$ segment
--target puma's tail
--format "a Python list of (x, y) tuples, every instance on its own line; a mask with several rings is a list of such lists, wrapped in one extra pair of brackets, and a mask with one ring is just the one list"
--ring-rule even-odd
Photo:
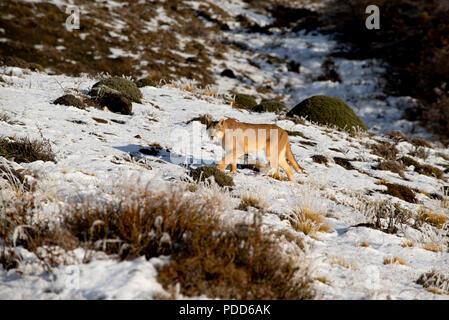
[(291, 151), (290, 145), (291, 144), (287, 143), (286, 155), (287, 159), (289, 162), (297, 172), (301, 171), (301, 173), (305, 173), (305, 169), (303, 168), (298, 164)]

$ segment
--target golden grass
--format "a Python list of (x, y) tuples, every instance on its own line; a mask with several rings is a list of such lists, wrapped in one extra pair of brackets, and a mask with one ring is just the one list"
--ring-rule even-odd
[(239, 210), (248, 210), (249, 206), (257, 209), (263, 209), (268, 207), (268, 204), (264, 201), (262, 199), (247, 195), (241, 198), (241, 201), (239, 205), (236, 209)]
[(356, 270), (357, 269), (355, 265), (352, 263), (345, 260), (344, 258), (340, 257), (332, 257), (330, 261), (331, 264), (342, 266), (344, 268), (352, 270)]
[(326, 285), (330, 285), (331, 283), (329, 279), (326, 278), (328, 277), (322, 276), (318, 276), (314, 278), (316, 279), (315, 280), (320, 282)]
[(442, 252), (443, 250), (442, 246), (439, 245), (434, 243), (425, 243), (427, 244), (423, 244), (422, 247), (423, 249), (434, 252)]
[(318, 232), (330, 232), (331, 228), (325, 221), (324, 217), (320, 213), (308, 208), (302, 208), (300, 209), (295, 209), (293, 212), (296, 218), (293, 223), (293, 227), (298, 231), (302, 232), (306, 235), (312, 235)]
[(364, 241), (359, 243), (358, 242), (356, 246), (361, 247), (371, 247), (371, 246), (367, 240)]
[(422, 208), (419, 210), (418, 217), (418, 221), (424, 222), (429, 224), (439, 229), (441, 229), (445, 224), (448, 220), (448, 216), (439, 213), (435, 213), (428, 209)]
[(449, 200), (447, 199), (442, 199), (440, 202), (440, 204), (441, 208), (445, 209), (449, 209)]
[(284, 177), (278, 172), (275, 172), (268, 175), (268, 176), (272, 178), (280, 181), (284, 181)]
[(398, 264), (407, 266), (407, 263), (402, 259), (396, 256), (392, 258), (388, 258), (384, 259), (383, 263), (384, 265), (391, 264)]
[(408, 241), (404, 241), (401, 245), (403, 248), (410, 247), (414, 247), (415, 245), (415, 243), (413, 241), (409, 240)]

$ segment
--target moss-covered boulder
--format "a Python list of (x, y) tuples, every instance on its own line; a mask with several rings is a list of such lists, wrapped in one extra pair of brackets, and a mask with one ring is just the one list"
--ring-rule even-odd
[(343, 100), (334, 97), (319, 95), (304, 100), (287, 113), (287, 116), (295, 116), (304, 117), (311, 121), (324, 125), (329, 125), (338, 127), (339, 129), (352, 132), (359, 128), (366, 131), (367, 129), (366, 125)]
[(237, 94), (235, 97), (235, 102), (237, 105), (246, 109), (251, 109), (258, 105), (256, 101), (255, 98), (250, 95), (244, 94)]
[(263, 100), (262, 102), (251, 109), (251, 111), (258, 112), (270, 112), (279, 113), (288, 112), (288, 108), (282, 103), (274, 100)]
[(96, 97), (101, 97), (105, 93), (110, 93), (112, 92), (121, 94), (129, 100), (133, 102), (140, 103), (142, 98), (142, 93), (134, 82), (121, 77), (110, 77), (102, 80), (94, 84), (89, 94)]
[(152, 80), (149, 78), (143, 78), (136, 81), (135, 82), (138, 88), (146, 87), (147, 86), (151, 86), (155, 87), (157, 86), (156, 82)]
[(220, 170), (213, 166), (203, 166), (190, 170), (189, 174), (195, 182), (204, 181), (212, 176), (213, 176), (215, 181), (219, 186), (224, 187), (230, 187), (234, 186), (233, 178), (229, 176)]

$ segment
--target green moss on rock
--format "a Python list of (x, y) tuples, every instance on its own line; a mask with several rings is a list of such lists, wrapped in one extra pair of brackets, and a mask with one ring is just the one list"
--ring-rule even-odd
[(110, 77), (112, 78), (107, 78), (100, 81), (94, 84), (90, 94), (99, 97), (105, 92), (109, 94), (114, 93), (119, 93), (126, 97), (129, 101), (140, 103), (142, 98), (142, 94), (136, 84), (130, 80), (120, 77)]
[(219, 186), (224, 187), (228, 186), (231, 187), (235, 185), (233, 181), (233, 178), (225, 174), (225, 173), (213, 166), (204, 166), (196, 168), (190, 171), (189, 174), (193, 179), (196, 182), (200, 181), (204, 181), (212, 176), (214, 177), (215, 181)]
[(247, 109), (251, 109), (258, 105), (256, 101), (255, 98), (250, 95), (244, 94), (237, 94), (235, 97), (235, 103), (238, 105)]
[(262, 102), (251, 109), (251, 111), (260, 112), (271, 112), (278, 113), (287, 112), (288, 108), (282, 103), (274, 100), (263, 100)]
[(352, 132), (359, 128), (366, 131), (367, 129), (366, 125), (342, 99), (322, 95), (318, 95), (304, 100), (287, 113), (287, 116), (295, 116), (304, 117), (311, 121), (324, 125), (332, 125), (338, 127), (339, 129)]

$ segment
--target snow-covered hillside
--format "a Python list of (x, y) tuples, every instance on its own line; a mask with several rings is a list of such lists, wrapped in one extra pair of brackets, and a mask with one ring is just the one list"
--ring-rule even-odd
[[(144, 98), (141, 104), (133, 102), (133, 114), (128, 116), (92, 108), (82, 109), (52, 104), (54, 100), (66, 92), (85, 94), (97, 80), (89, 77), (76, 78), (31, 72), (17, 68), (2, 67), (1, 72), (5, 82), (0, 84), (0, 130), (2, 137), (29, 137), (35, 139), (48, 139), (56, 156), (56, 163), (39, 161), (19, 164), (8, 162), (14, 169), (25, 169), (36, 182), (40, 202), (36, 220), (58, 220), (67, 201), (92, 195), (98, 196), (125, 181), (137, 185), (165, 186), (186, 184), (188, 168), (216, 162), (221, 159), (222, 149), (205, 136), (205, 127), (196, 121), (188, 123), (194, 117), (209, 113), (216, 120), (227, 116), (248, 123), (274, 123), (287, 130), (300, 133), (289, 137), (293, 154), (307, 174), (295, 174), (295, 182), (275, 180), (266, 173), (239, 168), (234, 178), (235, 186), (232, 191), (217, 191), (225, 201), (225, 210), (221, 214), (222, 220), (231, 225), (244, 221), (251, 222), (256, 211), (262, 212), (264, 229), (267, 233), (286, 229), (304, 240), (306, 260), (310, 263), (318, 298), (333, 299), (447, 299), (447, 283), (436, 289), (425, 288), (415, 282), (422, 274), (433, 271), (448, 275), (449, 256), (447, 243), (448, 219), (447, 174), (449, 151), (438, 146), (422, 147), (425, 158), (414, 156), (417, 148), (409, 141), (395, 141), (391, 137), (366, 133), (348, 134), (304, 121), (297, 124), (290, 120), (283, 120), (273, 113), (254, 113), (234, 108), (219, 96), (210, 96), (199, 90), (180, 90), (180, 83), (141, 88)], [(80, 247), (70, 254), (68, 266), (78, 266), (79, 282), (75, 287), (67, 285), (67, 277), (74, 272), (63, 264), (47, 273), (34, 254), (18, 246), (14, 250), (23, 257), (19, 266), (8, 271), (0, 269), (0, 298), (5, 299), (17, 298), (86, 299), (152, 299), (165, 291), (158, 281), (156, 267), (166, 262), (170, 257), (164, 256), (147, 261), (142, 257), (131, 261), (119, 262), (101, 253), (96, 254), (89, 263), (83, 263), (84, 250)], [(405, 156), (446, 171), (440, 179), (416, 172), (413, 166), (405, 166), (402, 174), (374, 169), (383, 159), (372, 150), (387, 142), (394, 144), (398, 158)], [(293, 228), (290, 217), (294, 209), (305, 207), (322, 215), (330, 230), (306, 234)], [(398, 231), (389, 233), (371, 227), (379, 208), (391, 208), (396, 203), (411, 216), (397, 225)], [(416, 197), (415, 203), (404, 201), (387, 193), (387, 184), (407, 185)], [(263, 205), (261, 209), (237, 210), (238, 206), (244, 196), (256, 197)], [(444, 223), (437, 226), (428, 221), (417, 224), (424, 212), (444, 217)], [(156, 143), (162, 148), (158, 155), (144, 154)], [(2, 196), (5, 200), (13, 194), (3, 180)], [(327, 163), (316, 163), (317, 156), (326, 156)], [(202, 187), (192, 193), (199, 192), (207, 192), (207, 188)]]

